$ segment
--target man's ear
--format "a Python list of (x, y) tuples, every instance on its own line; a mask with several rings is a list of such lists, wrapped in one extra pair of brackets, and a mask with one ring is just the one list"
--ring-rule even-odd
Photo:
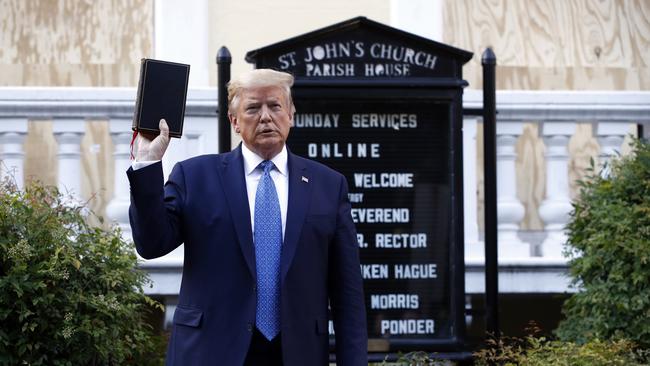
[(240, 129), (238, 125), (238, 121), (236, 116), (234, 114), (228, 113), (228, 118), (230, 122), (231, 125), (237, 134), (238, 133), (240, 132)]
[(295, 105), (294, 107), (292, 104), (290, 112), (288, 113), (289, 117), (290, 127), (293, 127), (294, 125)]

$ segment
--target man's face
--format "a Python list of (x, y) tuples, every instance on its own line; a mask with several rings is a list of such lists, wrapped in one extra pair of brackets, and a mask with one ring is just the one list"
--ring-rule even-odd
[(235, 111), (231, 111), (230, 120), (236, 132), (240, 133), (245, 145), (251, 150), (267, 160), (272, 158), (282, 150), (293, 122), (293, 113), (287, 97), (281, 88), (276, 86), (267, 86), (248, 89), (241, 94)]

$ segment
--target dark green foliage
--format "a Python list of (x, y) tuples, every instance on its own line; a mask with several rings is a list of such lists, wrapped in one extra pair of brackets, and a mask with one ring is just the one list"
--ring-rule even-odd
[(570, 273), (579, 292), (574, 295), (565, 303), (563, 311), (566, 317), (557, 330), (557, 335), (562, 339), (584, 343), (591, 339), (612, 339), (625, 338), (633, 341), (643, 348), (650, 348), (650, 144), (635, 140), (632, 155), (617, 160), (612, 164), (610, 177), (604, 178), (594, 174), (581, 182), (581, 192), (578, 200), (574, 203), (568, 228), (568, 254), (573, 258), (570, 262)]
[(578, 344), (573, 342), (551, 341), (541, 337), (529, 336), (523, 339), (511, 338), (502, 338), (498, 340), (488, 340), (488, 347), (474, 354), (475, 360), (475, 365), (480, 366), (494, 365), (505, 366), (546, 366), (550, 365), (557, 366), (636, 366), (647, 365), (650, 360), (649, 355), (645, 352), (637, 350), (635, 345), (631, 342), (626, 340), (612, 341), (602, 341), (595, 339), (583, 344)]
[(140, 365), (161, 364), (160, 340), (153, 335), (152, 327), (144, 321), (149, 311), (162, 306), (143, 294), (143, 286), (148, 283), (146, 273), (136, 268), (137, 260), (133, 247), (122, 239), (118, 229), (105, 230), (88, 225), (80, 207), (71, 207), (62, 203), (62, 198), (55, 188), (47, 188), (34, 184), (21, 191), (4, 181), (0, 187), (0, 365)]
[(393, 362), (389, 362), (385, 360), (380, 364), (376, 364), (379, 366), (444, 366), (450, 364), (445, 360), (432, 358), (433, 355), (423, 351), (415, 351), (404, 354), (398, 353), (399, 357), (397, 361)]

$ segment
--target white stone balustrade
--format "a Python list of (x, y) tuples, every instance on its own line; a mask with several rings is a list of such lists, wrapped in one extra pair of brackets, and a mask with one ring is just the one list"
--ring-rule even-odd
[[(563, 227), (570, 209), (567, 161), (567, 143), (574, 133), (576, 123), (591, 122), (598, 123), (594, 134), (601, 146), (601, 160), (609, 158), (614, 150), (620, 150), (623, 136), (629, 132), (630, 124), (640, 123), (645, 125), (646, 132), (650, 127), (650, 92), (616, 92), (520, 91), (497, 91), (497, 129), (504, 124), (526, 122), (539, 123), (542, 137), (547, 148), (547, 167), (546, 192), (546, 200), (539, 210), (545, 225), (542, 235), (547, 237), (538, 250), (541, 257), (504, 257), (502, 248), (499, 253), (499, 292), (512, 293), (551, 292), (559, 293), (569, 291), (566, 273), (566, 259), (561, 255), (565, 237)], [(466, 293), (480, 293), (485, 291), (484, 258), (468, 257), (466, 252)], [(464, 108), (482, 108), (482, 93), (477, 90), (466, 90), (464, 94)], [(515, 208), (516, 215), (505, 220), (499, 211), (499, 241), (503, 238), (503, 224), (515, 222), (519, 219), (520, 210)], [(499, 138), (501, 131), (497, 131), (497, 150), (507, 151), (514, 141), (510, 138)], [(512, 170), (502, 161), (497, 175), (504, 175), (507, 182), (514, 183), (513, 173), (503, 172)], [(503, 209), (503, 190), (498, 190), (498, 211)], [(468, 147), (464, 146), (464, 157), (477, 151), (470, 152)], [(464, 180), (467, 187), (467, 174), (475, 171), (466, 169)], [(551, 125), (555, 123), (566, 124), (564, 131), (561, 125)], [(498, 177), (499, 185), (504, 181)], [(514, 189), (509, 192), (514, 195)]]
[[(500, 291), (505, 292), (562, 292), (568, 289), (566, 279), (561, 275), (566, 269), (566, 260), (561, 257), (563, 229), (570, 206), (568, 190), (567, 145), (578, 122), (595, 122), (594, 134), (601, 147), (600, 160), (605, 161), (620, 148), (631, 123), (650, 123), (650, 92), (531, 92), (505, 91), (497, 93), (497, 157), (499, 234), (500, 248)], [(114, 197), (106, 209), (106, 215), (121, 226), (126, 238), (130, 238), (128, 219), (129, 188), (125, 173), (130, 164), (129, 156), (130, 130), (135, 94), (135, 88), (0, 88), (0, 157), (3, 176), (9, 174), (6, 168), (10, 167), (18, 185), (23, 187), (24, 177), (23, 168), (26, 155), (24, 148), (29, 120), (53, 120), (53, 134), (58, 143), (59, 180), (62, 186), (78, 195), (83, 200), (81, 188), (80, 144), (88, 124), (98, 120), (109, 120), (109, 131), (113, 144), (113, 181), (104, 183), (113, 186)], [(516, 194), (515, 145), (522, 132), (522, 121), (541, 123), (541, 135), (546, 146), (546, 198), (539, 210), (545, 225), (544, 235), (548, 238), (540, 247), (541, 257), (530, 256), (530, 247), (519, 230), (523, 214), (523, 207)], [(481, 128), (480, 118), (468, 117), (463, 122), (464, 187), (466, 278), (466, 292), (471, 293), (483, 291), (483, 244), (480, 240), (478, 227), (477, 166), (476, 138)], [(167, 175), (174, 163), (189, 156), (217, 152), (216, 89), (189, 90), (183, 139), (174, 139), (163, 163), (164, 171)], [(147, 289), (148, 293), (165, 297), (173, 302), (179, 288), (182, 263), (182, 247), (165, 257), (141, 263), (153, 279), (153, 288)], [(481, 91), (465, 90), (464, 107), (481, 108)]]

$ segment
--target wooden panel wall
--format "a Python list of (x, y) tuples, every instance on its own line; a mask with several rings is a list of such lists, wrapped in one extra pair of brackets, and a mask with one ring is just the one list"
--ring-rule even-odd
[(469, 81), (472, 88), (481, 88), (480, 70), (480, 57), (485, 47), (493, 47), (499, 67), (497, 89), (544, 90), (548, 89), (571, 90), (650, 90), (650, 2), (646, 0), (609, 0), (605, 1), (583, 0), (444, 0), (444, 42), (474, 52), (476, 57), (467, 65), (465, 78)]
[(153, 55), (153, 0), (112, 0), (90, 1), (64, 0), (0, 0), (0, 63), (4, 69), (0, 76), (0, 86), (133, 86), (137, 84), (140, 58)]

